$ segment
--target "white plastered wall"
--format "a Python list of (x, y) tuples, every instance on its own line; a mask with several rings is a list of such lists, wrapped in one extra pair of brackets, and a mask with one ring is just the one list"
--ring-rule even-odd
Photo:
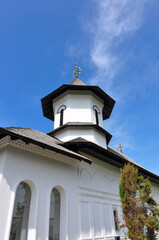
[(80, 231), (81, 233), (80, 240), (84, 240), (89, 239), (94, 240), (98, 239), (105, 240), (103, 239), (114, 240), (115, 235), (120, 235), (122, 240), (124, 237), (121, 231), (115, 231), (115, 226), (113, 214), (113, 208), (117, 209), (119, 220), (121, 220), (121, 207), (118, 188), (120, 179), (120, 169), (109, 164), (100, 161), (93, 157), (87, 156), (89, 155), (83, 154), (88, 157), (89, 157), (93, 160), (93, 164), (91, 165), (86, 164), (82, 164), (79, 169), (79, 195), (80, 217)]
[(106, 142), (106, 138), (104, 134), (95, 129), (91, 128), (93, 129), (81, 128), (82, 127), (78, 128), (68, 128), (64, 129), (61, 131), (54, 134), (54, 137), (61, 140), (61, 141), (66, 142), (76, 138), (81, 137), (98, 145), (99, 145), (104, 148), (107, 148)]
[(53, 101), (54, 117), (54, 129), (55, 129), (60, 126), (60, 115), (61, 114), (57, 113), (58, 109), (61, 105), (65, 105), (66, 106), (66, 110), (64, 110), (64, 113), (63, 124), (70, 122), (86, 122), (95, 124), (96, 122), (93, 106), (95, 105), (99, 108), (100, 112), (99, 117), (99, 124), (102, 128), (103, 126), (103, 118), (102, 113), (103, 105), (103, 101), (90, 91), (66, 91), (66, 92), (58, 97)]
[[(123, 240), (125, 239), (123, 230), (117, 231), (115, 230), (115, 226), (113, 214), (113, 209), (116, 209), (118, 217), (121, 225), (123, 221), (122, 216), (121, 204), (119, 194), (120, 172), (119, 168), (112, 166), (84, 153), (80, 153), (83, 155), (92, 159), (93, 161), (92, 165), (82, 164), (79, 168), (79, 190), (80, 222), (80, 231), (81, 233), (80, 240), (84, 240), (88, 239), (95, 240), (101, 239), (99, 240), (114, 240), (116, 236), (120, 236)], [(159, 203), (159, 184), (152, 182), (152, 194), (157, 202)], [(157, 238), (159, 240), (159, 233)]]
[[(62, 200), (61, 205), (61, 221), (60, 225), (61, 229), (60, 236), (60, 240), (106, 240), (114, 240), (115, 235), (121, 235), (123, 240), (122, 232), (116, 232), (113, 217), (113, 208), (117, 208), (119, 220), (121, 220), (121, 214), (120, 201), (118, 189), (120, 178), (120, 169), (109, 164), (102, 162), (95, 158), (84, 154), (85, 156), (90, 157), (93, 161), (92, 165), (77, 160), (77, 164), (64, 163), (42, 156), (24, 151), (10, 146), (8, 149), (0, 151), (0, 163), (2, 175), (0, 186), (0, 239), (8, 240), (9, 236), (13, 209), (15, 195), (18, 184), (22, 181), (24, 181), (28, 183), (31, 189), (32, 194), (29, 221), (29, 225), (28, 240), (48, 240), (49, 224), (50, 196), (52, 188), (55, 187), (59, 190)], [(157, 184), (153, 184), (153, 192), (157, 200), (159, 195), (159, 188)]]
[(13, 147), (9, 147), (5, 155), (5, 159), (3, 159), (3, 149), (0, 153), (0, 164), (3, 160), (3, 175), (1, 179), (0, 186), (0, 239), (7, 240), (9, 239), (13, 208), (17, 186), (22, 181), (26, 182), (30, 185), (32, 195), (31, 202), (29, 220), (29, 230), (27, 240), (48, 240), (49, 226), (50, 200), (50, 195), (53, 187), (56, 187), (60, 193), (61, 197), (61, 220), (60, 240), (73, 240), (78, 239), (79, 230), (78, 215), (77, 189), (78, 187), (77, 166), (63, 163), (32, 153), (27, 152)]
[(104, 240), (107, 235), (108, 239), (112, 239), (115, 235), (114, 225), (112, 212), (113, 206), (119, 207), (120, 203), (118, 194), (114, 185), (114, 179), (117, 183), (119, 179), (119, 169), (112, 167), (107, 164), (98, 164), (95, 158), (93, 165), (83, 162), (79, 162), (77, 159), (77, 164), (64, 163), (35, 154), (31, 153), (12, 147), (8, 147), (7, 152), (4, 154), (1, 153), (5, 152), (1, 150), (0, 155), (0, 162), (3, 161), (3, 176), (1, 180), (0, 187), (0, 239), (7, 240), (9, 239), (13, 208), (17, 186), (22, 181), (26, 182), (30, 185), (32, 195), (29, 218), (29, 228), (27, 240), (48, 240), (49, 226), (50, 196), (52, 188), (55, 187), (59, 190), (62, 200), (61, 205), (61, 221), (60, 225), (61, 229), (60, 236), (60, 240), (83, 240), (88, 239), (92, 240), (99, 239)]
[[(53, 105), (55, 120), (54, 127), (55, 129), (59, 127), (60, 123), (60, 113), (57, 113), (58, 110), (60, 106), (65, 105), (66, 109), (64, 110), (63, 123), (64, 124), (71, 122), (76, 123), (91, 123), (96, 124), (95, 111), (94, 113), (93, 107), (94, 105), (98, 107), (100, 113), (98, 115), (99, 122), (99, 126), (103, 127), (103, 118), (102, 113), (103, 105), (103, 101), (90, 91), (67, 91), (59, 97), (57, 98), (53, 101)], [(54, 134), (55, 137), (60, 140), (64, 142), (80, 137), (99, 145), (104, 148), (107, 148), (106, 138), (104, 134), (100, 132), (95, 129), (91, 129), (84, 127), (86, 128), (78, 128), (70, 129), (72, 128), (66, 129), (66, 128), (61, 131)]]

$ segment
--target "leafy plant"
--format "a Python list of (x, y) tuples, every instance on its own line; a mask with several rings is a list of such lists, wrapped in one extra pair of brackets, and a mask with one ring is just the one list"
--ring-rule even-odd
[(156, 232), (159, 228), (159, 211), (158, 204), (153, 198), (151, 194), (151, 184), (149, 178), (145, 179), (141, 174), (140, 176), (137, 169), (134, 165), (130, 164), (125, 165), (123, 169), (121, 169), (121, 177), (120, 181), (119, 190), (121, 200), (123, 216), (124, 224), (120, 226), (127, 228), (127, 233), (128, 237), (132, 240), (155, 240), (156, 236)]

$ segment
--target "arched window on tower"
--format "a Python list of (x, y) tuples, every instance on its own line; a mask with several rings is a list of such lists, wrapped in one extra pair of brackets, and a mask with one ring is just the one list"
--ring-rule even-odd
[(16, 193), (14, 206), (12, 220), (10, 235), (10, 236), (9, 240), (27, 240), (28, 226), (29, 213), (31, 197), (31, 190), (28, 184), (24, 182), (21, 182), (18, 186)]
[(49, 230), (49, 240), (59, 240), (60, 238), (60, 201), (61, 203), (60, 195), (59, 191), (55, 188), (54, 187), (51, 193), (50, 208), (50, 213)]
[(66, 108), (66, 106), (65, 105), (61, 105), (58, 109), (57, 111), (58, 115), (60, 112), (60, 126), (64, 125), (63, 124), (63, 115), (64, 111)]
[(96, 124), (99, 125), (99, 116), (97, 116), (101, 113), (100, 112), (99, 108), (95, 105), (94, 104), (93, 109), (95, 113)]

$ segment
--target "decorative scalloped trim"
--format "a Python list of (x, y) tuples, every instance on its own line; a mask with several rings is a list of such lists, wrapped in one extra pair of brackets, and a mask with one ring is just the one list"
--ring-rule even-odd
[(11, 140), (11, 137), (9, 136), (5, 136), (4, 138), (0, 139), (0, 149), (2, 149), (8, 146), (11, 146), (25, 151), (34, 153), (39, 155), (42, 156), (58, 161), (72, 165), (77, 166), (78, 163), (77, 160), (74, 159), (65, 155), (58, 153), (55, 152), (48, 149), (45, 149), (41, 147), (31, 143), (28, 144), (23, 141), (19, 139), (15, 140)]

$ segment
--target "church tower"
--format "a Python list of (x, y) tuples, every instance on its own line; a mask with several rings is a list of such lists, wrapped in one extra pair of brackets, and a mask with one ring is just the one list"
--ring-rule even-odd
[(76, 65), (76, 70), (75, 79), (69, 84), (65, 84), (60, 87), (48, 95), (44, 97), (41, 101), (42, 103), (43, 115), (49, 119), (54, 121), (54, 130), (49, 133), (48, 134), (62, 141), (62, 142), (66, 142), (81, 138), (90, 142), (92, 142), (106, 149), (112, 135), (103, 129), (103, 120), (108, 119), (110, 116), (115, 103), (115, 101), (100, 88), (97, 86), (88, 86), (78, 78), (78, 68)]

